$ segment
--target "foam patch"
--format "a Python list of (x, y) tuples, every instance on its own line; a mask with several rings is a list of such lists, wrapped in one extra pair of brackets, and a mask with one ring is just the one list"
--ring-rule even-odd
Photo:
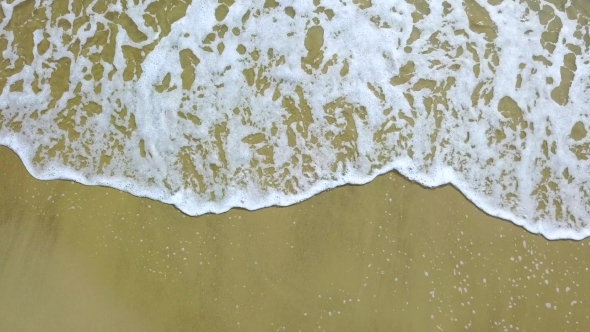
[(581, 7), (569, 4), (564, 12), (548, 1), (468, 1), (450, 0), (428, 4), (424, 1), (213, 1), (151, 1), (105, 4), (97, 1), (90, 4), (22, 1), (3, 2), (0, 29), (1, 73), (0, 79), (0, 143), (16, 150), (31, 174), (40, 179), (65, 178), (92, 185), (105, 185), (173, 204), (187, 214), (221, 213), (233, 207), (256, 209), (273, 205), (290, 205), (334, 186), (365, 183), (392, 169), (430, 188), (451, 182), (484, 211), (512, 221), (549, 238), (583, 238), (590, 234), (589, 164), (590, 62), (588, 19)]

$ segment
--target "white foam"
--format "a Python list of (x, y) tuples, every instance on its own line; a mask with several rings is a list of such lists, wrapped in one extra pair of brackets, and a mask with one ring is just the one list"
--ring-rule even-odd
[[(150, 28), (143, 15), (151, 0), (128, 8), (126, 12), (146, 38), (135, 42), (121, 27), (117, 30), (114, 62), (101, 61), (103, 76), (84, 79), (95, 63), (89, 57), (104, 52), (100, 44), (74, 55), (71, 46), (78, 40), (82, 48), (102, 28), (113, 24), (104, 15), (86, 7), (89, 19), (77, 32), (67, 31), (48, 20), (44, 28), (34, 32), (35, 51), (32, 63), (10, 77), (0, 96), (0, 143), (16, 150), (31, 174), (40, 179), (67, 178), (86, 184), (110, 186), (175, 205), (187, 214), (221, 213), (233, 207), (256, 209), (272, 205), (291, 205), (329, 188), (349, 183), (362, 184), (392, 169), (430, 188), (450, 182), (487, 213), (507, 219), (552, 239), (565, 238), (581, 239), (589, 235), (588, 160), (575, 158), (574, 149), (590, 154), (590, 135), (576, 141), (569, 136), (573, 126), (581, 120), (587, 130), (590, 123), (590, 53), (584, 39), (589, 30), (544, 0), (541, 7), (552, 8), (562, 25), (552, 52), (542, 46), (541, 36), (548, 29), (536, 13), (517, 1), (505, 1), (496, 6), (477, 0), (495, 23), (495, 39), (471, 29), (468, 16), (460, 0), (448, 0), (449, 9), (437, 3), (430, 4), (430, 13), (414, 24), (412, 18), (415, 7), (404, 2), (372, 1), (373, 7), (361, 9), (350, 1), (321, 1), (321, 6), (334, 12), (332, 19), (310, 1), (283, 1), (275, 8), (263, 8), (265, 0), (234, 3), (222, 23), (215, 21), (216, 1), (198, 1), (189, 6), (184, 17), (174, 23), (169, 34), (159, 40), (163, 31)], [(69, 90), (45, 113), (51, 102), (49, 79), (63, 56), (71, 59)], [(580, 48), (567, 102), (560, 106), (550, 95), (560, 83), (564, 56), (572, 57), (572, 48)], [(308, 55), (304, 40), (309, 29), (317, 24), (323, 28), (323, 57), (317, 70), (300, 62)], [(123, 48), (140, 48), (158, 41), (141, 64), (142, 75), (125, 81), (124, 71), (130, 69)], [(1, 56), (15, 65), (18, 59), (13, 32), (6, 29), (16, 3), (1, 3), (6, 16), (0, 24), (0, 36), (9, 42)], [(191, 64), (196, 77), (190, 89), (183, 90), (183, 68), (178, 55), (188, 48), (200, 61)], [(270, 83), (264, 93), (249, 85), (242, 71), (253, 68), (257, 80), (264, 78)], [(414, 74), (405, 82), (392, 86), (390, 82), (408, 62), (414, 62)], [(509, 96), (522, 111), (521, 118), (497, 110)], [(72, 122), (79, 137), (56, 125), (65, 118)], [(103, 109), (98, 115), (85, 112), (82, 107), (94, 102)], [(42, 55), (37, 51), (45, 33), (52, 47)], [(414, 27), (421, 31), (421, 37), (407, 45)], [(23, 79), (23, 92), (10, 91), (10, 86)], [(73, 23), (77, 15), (71, 12), (58, 19)], [(228, 27), (222, 39), (215, 26), (223, 23)], [(49, 150), (60, 142), (66, 149), (53, 154)], [(287, 6), (296, 11), (294, 19), (284, 13)], [(75, 97), (81, 97), (81, 105), (67, 106)], [(213, 42), (203, 43), (210, 33), (218, 34)], [(101, 164), (101, 155), (111, 156), (111, 163)], [(41, 91), (31, 89), (38, 75)], [(298, 107), (290, 112), (283, 106), (291, 102)], [(495, 131), (500, 130), (506, 138), (496, 141)], [(9, 125), (22, 121), (20, 132)], [(246, 54), (237, 52), (238, 45), (245, 45)], [(111, 6), (109, 11), (120, 12), (123, 7)], [(346, 63), (349, 74), (340, 77)], [(242, 19), (249, 10), (250, 18), (243, 24)], [(65, 45), (63, 35), (74, 37)], [(225, 45), (222, 54), (218, 52), (220, 41)], [(435, 83), (420, 87), (425, 79)], [(249, 53), (258, 50), (258, 61)], [(472, 105), (473, 91), (480, 91)], [(36, 154), (43, 162), (32, 163)], [(539, 55), (551, 62), (543, 65)], [(443, 96), (442, 85), (450, 87)], [(412, 105), (403, 94), (413, 97)], [(68, 116), (68, 106), (76, 111)]]

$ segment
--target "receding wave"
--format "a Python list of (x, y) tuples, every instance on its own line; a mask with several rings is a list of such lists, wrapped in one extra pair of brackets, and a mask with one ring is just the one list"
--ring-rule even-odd
[(234, 207), (256, 208), (293, 204), (326, 189), (348, 183), (366, 183), (378, 175), (394, 169), (428, 187), (451, 183), (486, 212), (512, 221), (549, 238), (582, 238), (590, 235), (589, 161), (590, 151), (590, 41), (588, 4), (575, 0), (562, 7), (551, 1), (481, 0), (428, 2), (424, 0), (388, 1), (365, 0), (261, 1), (59, 1), (49, 2), (16, 0), (3, 2), (0, 13), (0, 143), (15, 149), (33, 176), (43, 179), (65, 178), (88, 184), (106, 185), (173, 204), (188, 214), (219, 213)]

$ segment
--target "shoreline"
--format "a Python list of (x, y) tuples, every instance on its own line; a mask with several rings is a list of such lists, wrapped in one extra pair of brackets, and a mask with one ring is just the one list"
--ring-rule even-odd
[[(122, 191), (139, 198), (144, 198), (172, 206), (188, 217), (197, 217), (211, 214), (216, 215), (223, 214), (235, 209), (242, 209), (248, 211), (255, 211), (268, 208), (287, 207), (300, 204), (324, 192), (347, 186), (364, 186), (378, 178), (393, 173), (427, 190), (434, 190), (448, 186), (452, 187), (479, 210), (490, 217), (499, 219), (513, 224), (524, 229), (531, 234), (540, 235), (550, 241), (559, 241), (563, 240), (582, 241), (590, 236), (590, 228), (583, 232), (577, 232), (569, 229), (564, 231), (547, 233), (535, 225), (551, 224), (551, 222), (539, 221), (532, 225), (523, 220), (516, 218), (510, 218), (510, 213), (502, 210), (492, 208), (478, 196), (473, 199), (452, 181), (441, 184), (433, 183), (432, 187), (422, 183), (403, 174), (403, 170), (396, 168), (396, 162), (391, 163), (391, 167), (383, 167), (390, 170), (368, 175), (357, 181), (349, 181), (347, 180), (359, 178), (356, 174), (346, 176), (339, 181), (321, 181), (310, 189), (298, 195), (290, 196), (282, 200), (275, 200), (270, 203), (259, 202), (249, 209), (243, 199), (239, 202), (231, 202), (215, 203), (216, 208), (210, 209), (204, 213), (192, 214), (185, 209), (174, 199), (175, 195), (166, 199), (157, 199), (158, 193), (152, 193), (148, 190), (138, 190), (129, 182), (119, 181), (109, 184), (99, 179), (95, 183), (80, 176), (74, 171), (67, 171), (65, 176), (61, 177), (50, 175), (43, 177), (38, 177), (32, 174), (32, 162), (24, 162), (15, 147), (0, 145), (0, 148), (8, 149), (16, 156), (32, 177), (40, 181), (72, 181), (85, 186), (108, 188)], [(269, 197), (278, 197), (282, 193), (274, 192), (269, 192), (262, 201)]]

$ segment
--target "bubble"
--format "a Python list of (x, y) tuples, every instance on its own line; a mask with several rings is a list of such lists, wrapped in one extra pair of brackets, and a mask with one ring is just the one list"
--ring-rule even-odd
[(381, 1), (357, 2), (324, 0), (321, 4), (289, 1), (215, 2), (146, 2), (104, 6), (95, 3), (80, 8), (47, 1), (34, 11), (18, 2), (3, 5), (4, 15), (0, 28), (3, 73), (0, 82), (0, 143), (16, 150), (31, 174), (40, 179), (66, 178), (85, 184), (110, 186), (175, 205), (187, 214), (219, 213), (236, 206), (251, 209), (296, 203), (324, 190), (348, 183), (361, 184), (394, 169), (410, 179), (431, 187), (452, 183), (485, 212), (508, 220), (549, 238), (582, 238), (589, 235), (588, 157), (590, 153), (588, 128), (590, 64), (587, 37), (587, 18), (570, 7), (569, 16), (548, 2), (529, 8), (526, 2), (506, 1), (493, 5), (483, 1), (447, 1), (444, 5)]

